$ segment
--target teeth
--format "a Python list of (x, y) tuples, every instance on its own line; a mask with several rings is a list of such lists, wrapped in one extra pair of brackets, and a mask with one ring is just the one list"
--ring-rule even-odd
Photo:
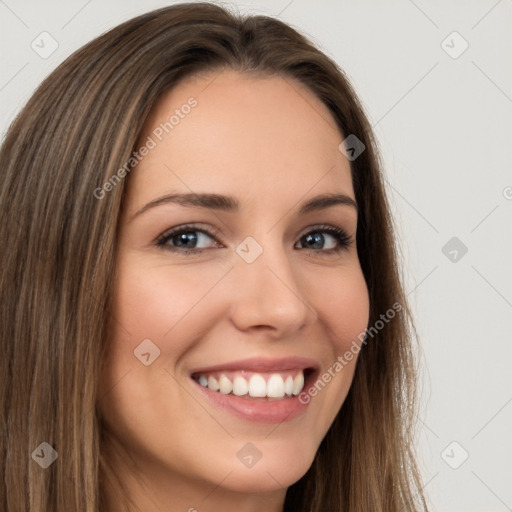
[(249, 388), (246, 379), (240, 376), (236, 376), (233, 382), (233, 394), (237, 395), (238, 396), (242, 396), (248, 393)]
[(227, 394), (231, 393), (232, 389), (232, 382), (223, 374), (222, 374), (219, 379), (219, 384), (220, 392), (223, 394)]
[(249, 385), (249, 395), (253, 397), (265, 397), (267, 392), (267, 385), (264, 378), (260, 374), (255, 374), (250, 378)]
[(299, 372), (295, 378), (293, 383), (293, 387), (292, 391), (293, 395), (297, 395), (302, 391), (304, 384), (304, 376), (302, 372)]
[(200, 385), (214, 391), (219, 391), (223, 394), (233, 394), (237, 396), (263, 397), (278, 398), (289, 397), (293, 395), (298, 395), (302, 390), (304, 386), (304, 376), (303, 371), (299, 371), (294, 378), (289, 372), (285, 372), (285, 376), (278, 373), (269, 374), (249, 373), (250, 377), (248, 379), (241, 375), (232, 373), (228, 373), (229, 377), (224, 373), (213, 375), (202, 374), (196, 379)]
[(218, 381), (214, 377), (210, 376), (207, 381), (207, 386), (210, 390), (217, 391), (221, 388), (220, 387)]
[(291, 396), (293, 391), (293, 385), (294, 379), (291, 377), (293, 376), (288, 376), (284, 383), (284, 389), (285, 393), (289, 396)]
[(284, 396), (284, 382), (282, 377), (278, 374), (272, 374), (267, 384), (267, 395), (270, 397), (274, 397), (279, 398)]

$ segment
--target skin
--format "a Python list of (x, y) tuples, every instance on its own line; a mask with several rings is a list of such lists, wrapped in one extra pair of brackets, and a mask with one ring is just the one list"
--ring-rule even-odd
[[(144, 126), (141, 143), (191, 97), (197, 98), (198, 104), (129, 174), (120, 224), (110, 360), (102, 377), (99, 407), (102, 419), (110, 433), (109, 455), (116, 472), (140, 510), (224, 512), (282, 511), (286, 489), (306, 473), (322, 440), (341, 407), (352, 382), (356, 357), (314, 397), (303, 415), (277, 425), (246, 421), (219, 409), (201, 396), (190, 376), (191, 369), (252, 357), (274, 358), (292, 356), (308, 357), (317, 361), (323, 374), (368, 325), (369, 299), (356, 248), (357, 212), (350, 205), (338, 205), (299, 216), (298, 206), (319, 194), (340, 193), (355, 199), (348, 161), (338, 148), (343, 138), (327, 108), (305, 87), (289, 78), (248, 76), (230, 70), (188, 79), (161, 98)], [(170, 192), (233, 195), (242, 205), (237, 213), (173, 204), (158, 205), (134, 217), (136, 211), (151, 201)], [(168, 242), (167, 249), (154, 243), (163, 232), (191, 222), (204, 229), (217, 228), (219, 236), (200, 235), (201, 253), (186, 254), (169, 250), (176, 238)], [(263, 253), (249, 265), (234, 250), (249, 235), (263, 248)], [(133, 353), (143, 339), (151, 339), (161, 354), (147, 367)], [(251, 441), (263, 455), (250, 470), (241, 463), (236, 453)], [(321, 224), (342, 228), (352, 240), (347, 247), (340, 246), (335, 238), (314, 226)], [(308, 248), (303, 236), (311, 232), (325, 235), (320, 248)], [(134, 462), (125, 464), (112, 448), (126, 452)], [(119, 510), (112, 496), (107, 510)], [(325, 247), (340, 249), (327, 255)]]

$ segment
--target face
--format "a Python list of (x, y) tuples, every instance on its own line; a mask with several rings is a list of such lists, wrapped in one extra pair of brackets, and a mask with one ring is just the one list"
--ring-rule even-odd
[[(338, 147), (343, 138), (327, 108), (308, 89), (291, 79), (254, 77), (226, 71), (187, 79), (160, 100), (145, 126), (139, 143), (149, 149), (129, 175), (120, 225), (110, 359), (101, 383), (103, 396), (99, 405), (104, 421), (141, 467), (150, 482), (164, 482), (169, 488), (181, 481), (180, 493), (192, 492), (194, 481), (238, 493), (269, 493), (285, 489), (306, 473), (322, 440), (342, 406), (353, 377), (356, 359), (335, 365), (368, 325), (369, 299), (355, 244), (357, 213), (349, 163)], [(317, 393), (304, 393), (317, 383)]]

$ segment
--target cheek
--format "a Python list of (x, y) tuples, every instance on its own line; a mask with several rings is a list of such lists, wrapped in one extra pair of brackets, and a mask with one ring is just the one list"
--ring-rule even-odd
[(308, 296), (319, 317), (318, 321), (325, 326), (327, 337), (331, 339), (331, 345), (338, 355), (347, 350), (355, 339), (359, 343), (360, 334), (365, 332), (369, 318), (369, 296), (365, 280), (358, 262), (341, 270), (319, 273), (314, 277), (314, 281), (310, 282), (308, 287), (309, 291)]
[[(219, 315), (219, 305), (211, 293), (215, 285), (220, 282), (226, 271), (220, 268), (203, 271), (198, 267), (178, 271), (176, 267), (161, 265), (150, 265), (136, 257), (127, 257), (118, 263), (120, 280), (116, 283), (108, 359), (99, 384), (99, 396), (105, 395), (106, 415), (110, 414), (114, 397), (110, 390), (115, 389), (119, 407), (125, 414), (131, 414), (136, 396), (140, 403), (150, 403), (156, 399), (153, 389), (162, 389), (174, 381), (166, 370), (173, 373), (177, 362), (203, 338)], [(151, 360), (149, 365), (144, 365), (144, 358)], [(172, 393), (174, 388), (171, 384), (167, 392)]]
[(331, 341), (325, 345), (324, 361), (326, 365), (311, 386), (303, 391), (303, 398), (316, 408), (315, 417), (325, 427), (320, 436), (324, 435), (342, 406), (352, 382), (359, 352), (369, 320), (369, 297), (365, 279), (358, 264), (350, 268), (345, 268), (343, 272), (333, 272), (317, 275), (313, 285), (309, 286), (310, 292), (309, 297), (319, 316), (318, 321), (322, 325), (325, 337)]
[[(187, 418), (191, 425), (204, 425), (204, 410), (199, 408), (195, 401), (191, 401), (174, 378), (177, 363), (203, 339), (221, 313), (222, 306), (215, 299), (216, 286), (222, 286), (222, 278), (228, 270), (217, 266), (193, 266), (183, 269), (169, 265), (151, 265), (134, 256), (128, 257), (118, 263), (118, 273), (120, 277), (115, 289), (112, 332), (109, 357), (100, 383), (99, 404), (102, 416), (119, 437), (127, 440), (132, 449), (144, 452), (146, 444), (145, 437), (148, 429), (153, 429), (156, 439), (160, 434), (154, 425), (165, 425), (166, 429), (182, 433), (183, 446), (194, 446), (194, 435), (183, 433), (183, 418)], [(177, 456), (179, 449), (167, 434), (160, 437), (170, 444), (164, 448)], [(147, 367), (137, 356), (147, 351), (153, 361)], [(198, 432), (188, 429), (198, 437)]]
[[(209, 294), (225, 273), (223, 268), (215, 268), (198, 265), (191, 269), (186, 268), (180, 271), (177, 267), (161, 265), (152, 266), (143, 262), (129, 261), (120, 265), (119, 275), (123, 277), (118, 283), (116, 289), (114, 316), (120, 329), (114, 339), (129, 338), (134, 349), (142, 340), (149, 338), (158, 346), (164, 359), (168, 361), (178, 359), (210, 324), (209, 320), (217, 314), (215, 301), (209, 301)], [(202, 321), (189, 322), (190, 318), (195, 317), (200, 309)]]

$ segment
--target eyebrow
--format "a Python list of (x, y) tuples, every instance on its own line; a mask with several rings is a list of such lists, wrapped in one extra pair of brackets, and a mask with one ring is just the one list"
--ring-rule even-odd
[[(183, 206), (204, 208), (231, 212), (235, 212), (239, 210), (240, 206), (239, 202), (233, 197), (216, 194), (202, 193), (189, 193), (185, 194), (168, 194), (153, 200), (145, 205), (132, 215), (131, 220), (149, 210), (158, 206), (166, 204), (178, 204)], [(347, 195), (343, 194), (324, 194), (312, 198), (300, 206), (299, 213), (301, 215), (308, 213), (325, 209), (333, 206), (340, 205), (350, 206), (357, 211), (358, 207), (356, 201)]]

